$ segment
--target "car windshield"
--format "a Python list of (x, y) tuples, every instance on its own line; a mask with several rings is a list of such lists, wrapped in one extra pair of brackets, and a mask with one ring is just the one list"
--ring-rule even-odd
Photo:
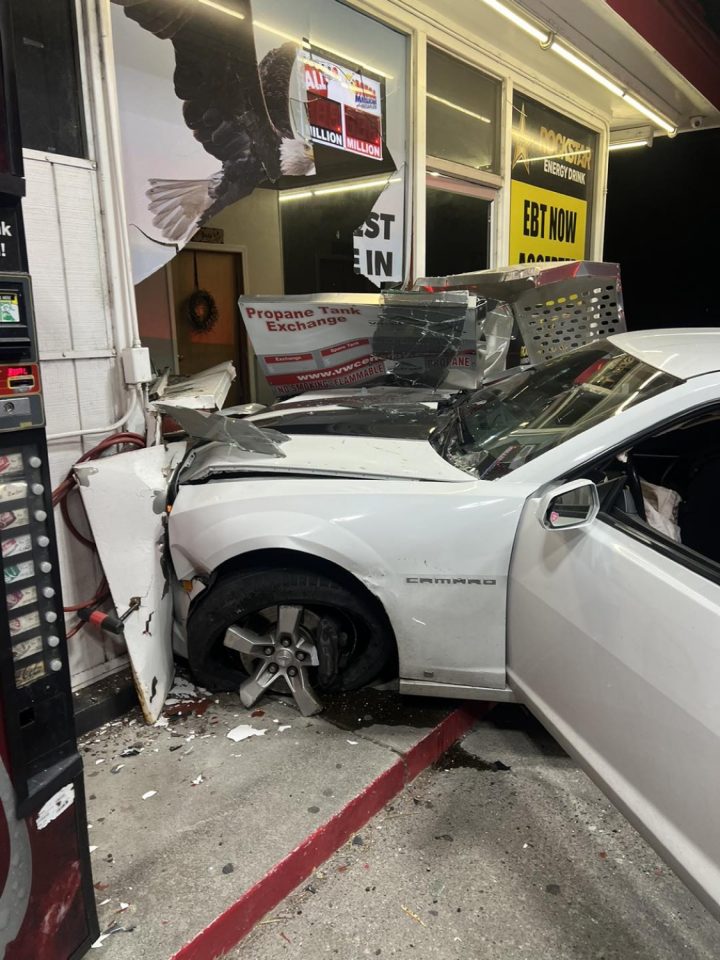
[(520, 370), (479, 390), (457, 406), (443, 425), (434, 432), (430, 442), (453, 465), (482, 479), (493, 480), (506, 475), (556, 445), (646, 399), (677, 385), (681, 381), (625, 352), (605, 339), (568, 353), (537, 366)]

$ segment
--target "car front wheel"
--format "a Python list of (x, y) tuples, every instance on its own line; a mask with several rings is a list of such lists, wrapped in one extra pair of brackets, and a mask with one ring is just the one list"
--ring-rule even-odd
[(325, 575), (285, 568), (235, 573), (220, 578), (202, 594), (188, 621), (188, 653), (191, 668), (198, 682), (213, 690), (238, 690), (244, 706), (252, 707), (267, 690), (292, 693), (302, 714), (310, 715), (322, 709), (321, 694), (354, 690), (374, 680), (391, 666), (394, 650), (390, 627), (378, 603), (346, 584)]

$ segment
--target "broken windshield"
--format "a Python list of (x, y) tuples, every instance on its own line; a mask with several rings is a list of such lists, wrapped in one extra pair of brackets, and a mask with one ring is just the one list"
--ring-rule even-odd
[(458, 406), (441, 429), (430, 438), (434, 447), (453, 465), (482, 479), (493, 480), (505, 475), (567, 439), (680, 382), (674, 377), (647, 364), (605, 340), (560, 356), (538, 366), (521, 370), (479, 390)]

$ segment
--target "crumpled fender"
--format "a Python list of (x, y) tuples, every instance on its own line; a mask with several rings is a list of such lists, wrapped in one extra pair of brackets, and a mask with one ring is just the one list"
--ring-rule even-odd
[(171, 513), (168, 530), (171, 555), (178, 580), (189, 579), (198, 574), (209, 575), (228, 560), (256, 551), (270, 549), (285, 549), (328, 560), (354, 575), (383, 603), (389, 616), (396, 600), (391, 584), (391, 570), (375, 550), (345, 527), (322, 518), (299, 512), (283, 510), (263, 510), (256, 514), (240, 511), (229, 517), (224, 505), (206, 503), (190, 509)]

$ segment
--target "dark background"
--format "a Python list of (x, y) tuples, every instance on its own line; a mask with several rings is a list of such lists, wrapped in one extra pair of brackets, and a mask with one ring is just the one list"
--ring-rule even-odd
[(606, 216), (604, 260), (620, 263), (628, 329), (645, 329), (657, 327), (720, 326), (720, 243), (718, 239), (720, 220), (720, 129), (679, 134), (675, 139), (658, 137), (651, 148), (639, 148), (610, 154)]

